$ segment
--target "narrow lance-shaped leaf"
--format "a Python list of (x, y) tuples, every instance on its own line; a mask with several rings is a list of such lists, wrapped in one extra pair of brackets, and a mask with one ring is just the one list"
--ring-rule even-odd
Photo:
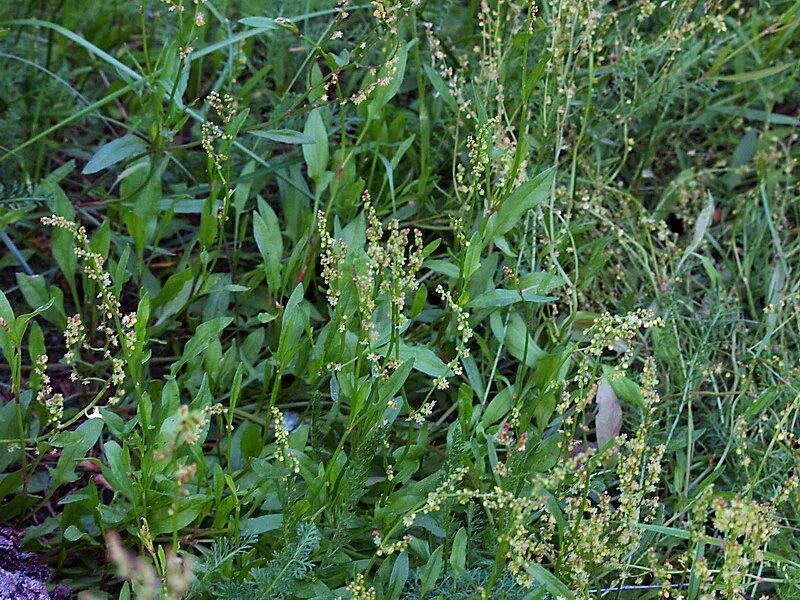
[(0, 349), (6, 361), (10, 363), (14, 345), (16, 345), (14, 338), (11, 334), (10, 330), (13, 325), (15, 320), (15, 316), (11, 306), (2, 290), (0, 290)]
[[(77, 266), (77, 257), (75, 253), (75, 241), (72, 233), (62, 228), (53, 228), (50, 233), (51, 239), (51, 247), (53, 256), (67, 280), (73, 293), (76, 294), (75, 281), (75, 274)], [(46, 180), (43, 185), (50, 198), (49, 205), (55, 214), (70, 220), (75, 219), (75, 212), (71, 202), (60, 186), (52, 180)]]
[(239, 20), (240, 23), (249, 27), (268, 30), (277, 28), (278, 26), (272, 18), (252, 16), (253, 17), (246, 17)]
[(495, 237), (505, 234), (517, 225), (527, 211), (541, 204), (549, 195), (555, 174), (555, 167), (551, 167), (520, 186), (501, 202), (497, 210), (490, 218), (485, 231), (484, 244)]
[(284, 366), (288, 363), (298, 350), (298, 343), (305, 327), (307, 319), (307, 314), (301, 304), (303, 300), (304, 292), (302, 284), (298, 284), (294, 290), (287, 303), (284, 312), (281, 324), (281, 330), (277, 355), (279, 363)]
[(82, 174), (93, 174), (110, 167), (134, 155), (142, 153), (147, 149), (146, 143), (141, 139), (133, 135), (129, 134), (105, 144), (98, 149), (84, 168)]
[(305, 135), (314, 140), (313, 144), (303, 144), (303, 154), (307, 165), (309, 177), (314, 180), (318, 180), (324, 172), (327, 166), (329, 158), (328, 137), (327, 133), (320, 109), (315, 109), (309, 115), (304, 130)]
[(388, 85), (379, 85), (371, 95), (368, 104), (368, 113), (370, 118), (376, 118), (381, 108), (385, 105), (397, 94), (404, 79), (408, 54), (408, 49), (417, 41), (415, 40), (408, 44), (399, 48), (396, 55), (392, 59), (391, 64), (384, 65), (375, 77), (379, 80), (389, 79)]
[(300, 132), (288, 129), (280, 129), (276, 130), (254, 130), (247, 132), (251, 135), (271, 140), (276, 142), (288, 144), (314, 144), (316, 140), (313, 136)]
[(692, 241), (685, 251), (678, 265), (676, 271), (680, 271), (683, 264), (688, 257), (698, 249), (712, 221), (715, 208), (715, 203), (713, 197), (709, 191), (707, 204), (698, 216), (695, 225)]
[(450, 558), (450, 565), (453, 570), (456, 577), (463, 578), (467, 577), (466, 568), (466, 556), (468, 543), (466, 529), (462, 526), (457, 533), (453, 542)]
[(170, 373), (174, 377), (183, 365), (206, 350), (210, 344), (233, 320), (231, 317), (217, 317), (198, 326), (193, 336), (185, 346), (183, 354), (179, 360), (171, 366)]
[(400, 598), (409, 574), (409, 560), (407, 552), (402, 552), (397, 558), (393, 566), (389, 581), (389, 585), (386, 597), (392, 600), (396, 600)]
[(273, 294), (278, 295), (281, 287), (281, 261), (283, 250), (282, 236), (278, 219), (271, 207), (259, 198), (259, 212), (253, 212), (253, 226), (255, 240), (264, 261), (266, 278), (270, 290)]
[(526, 570), (533, 580), (541, 584), (554, 598), (558, 598), (566, 600), (573, 600), (575, 596), (563, 582), (540, 564), (531, 564)]
[(423, 595), (434, 588), (442, 572), (444, 562), (443, 557), (443, 547), (439, 546), (431, 555), (427, 563), (423, 569), (420, 577), (421, 595)]

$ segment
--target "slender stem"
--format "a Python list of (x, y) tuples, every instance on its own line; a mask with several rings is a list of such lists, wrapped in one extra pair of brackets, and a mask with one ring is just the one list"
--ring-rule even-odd
[(25, 430), (24, 419), (21, 397), (21, 349), (18, 348), (13, 351), (12, 361), (13, 365), (12, 374), (12, 394), (15, 400), (16, 408), (16, 416), (19, 435), (20, 453), (20, 461), (23, 479), (23, 497), (27, 495), (28, 481), (28, 477)]

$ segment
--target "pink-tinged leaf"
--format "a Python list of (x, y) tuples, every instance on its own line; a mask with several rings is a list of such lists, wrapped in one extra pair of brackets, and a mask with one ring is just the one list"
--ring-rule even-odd
[(598, 408), (595, 421), (598, 449), (602, 449), (607, 443), (618, 436), (620, 432), (622, 421), (622, 412), (618, 398), (612, 387), (606, 378), (602, 378), (598, 387), (596, 396), (596, 400)]

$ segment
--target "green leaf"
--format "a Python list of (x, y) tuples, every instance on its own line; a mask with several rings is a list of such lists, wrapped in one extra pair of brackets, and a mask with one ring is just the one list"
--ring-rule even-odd
[(565, 600), (574, 600), (575, 596), (563, 582), (541, 565), (534, 564), (527, 567), (527, 573), (536, 581), (545, 587), (550, 594), (556, 598), (562, 598)]
[(376, 76), (376, 80), (380, 80), (387, 77), (391, 77), (389, 84), (385, 86), (379, 85), (371, 95), (368, 100), (368, 114), (371, 119), (377, 117), (382, 107), (397, 94), (404, 79), (408, 54), (408, 50), (416, 40), (414, 40), (406, 45), (399, 48), (394, 61), (393, 70), (390, 74), (389, 65), (385, 65), (381, 68)]
[(308, 174), (310, 178), (318, 182), (325, 171), (328, 163), (329, 157), (328, 137), (324, 122), (323, 122), (321, 109), (317, 108), (310, 113), (306, 122), (304, 130), (305, 135), (314, 140), (313, 143), (303, 145), (303, 153), (308, 169)]
[(185, 346), (181, 358), (171, 366), (170, 371), (171, 376), (174, 377), (183, 365), (206, 350), (213, 340), (216, 340), (224, 329), (233, 322), (233, 318), (229, 317), (217, 317), (198, 326), (193, 336)]
[(136, 495), (135, 489), (132, 482), (131, 463), (130, 456), (127, 450), (122, 448), (116, 441), (108, 441), (103, 446), (106, 459), (108, 466), (103, 468), (103, 474), (106, 479), (114, 490), (123, 494), (129, 501), (133, 501)]
[(547, 65), (552, 58), (552, 54), (550, 52), (546, 52), (542, 58), (537, 63), (534, 67), (524, 74), (523, 93), (523, 102), (527, 103), (536, 84), (540, 79), (544, 73)]
[(407, 580), (409, 572), (409, 560), (407, 552), (402, 552), (396, 559), (391, 573), (386, 597), (391, 600), (398, 600), (401, 596), (401, 594)]
[(738, 106), (710, 106), (706, 109), (710, 112), (715, 112), (742, 117), (742, 118), (763, 123), (766, 122), (772, 125), (787, 125), (795, 127), (800, 127), (800, 119), (792, 116), (774, 112), (770, 112)]
[(111, 237), (111, 219), (105, 219), (99, 228), (96, 229), (92, 235), (89, 244), (91, 250), (105, 257), (109, 255), (110, 251)]
[(730, 75), (719, 75), (714, 78), (720, 81), (739, 82), (739, 83), (744, 82), (754, 81), (775, 75), (794, 66), (792, 63), (786, 63), (753, 71)]
[(459, 269), (457, 265), (449, 261), (436, 259), (433, 259), (425, 261), (424, 266), (434, 272), (439, 273), (448, 277), (455, 279), (459, 278)]
[(600, 381), (595, 396), (595, 402), (597, 406), (597, 412), (595, 418), (595, 424), (597, 440), (597, 448), (602, 449), (619, 435), (622, 423), (622, 410), (617, 396), (613, 388), (606, 377), (602, 377)]
[(82, 174), (93, 174), (110, 167), (134, 155), (144, 153), (147, 149), (147, 144), (141, 139), (133, 135), (129, 134), (105, 144), (98, 149), (83, 169)]
[[(28, 350), (31, 364), (35, 363), (36, 359), (39, 355), (43, 355), (47, 353), (45, 345), (44, 335), (39, 324), (35, 320), (31, 325), (28, 340)], [(31, 386), (37, 390), (41, 382), (41, 376), (33, 369), (30, 375), (30, 380)]]
[(288, 364), (299, 348), (299, 341), (305, 328), (308, 318), (306, 310), (302, 305), (304, 294), (304, 290), (302, 284), (298, 284), (295, 288), (290, 297), (283, 314), (281, 325), (281, 330), (277, 355), (279, 363), (284, 366)]
[(414, 369), (432, 377), (439, 377), (445, 375), (451, 375), (452, 373), (447, 366), (430, 348), (423, 346), (410, 345), (406, 344), (401, 341), (400, 345), (399, 356), (402, 361), (414, 360), (413, 367)]
[(411, 371), (414, 363), (414, 359), (410, 359), (403, 362), (392, 374), (387, 381), (381, 383), (378, 390), (378, 395), (382, 405), (391, 400), (394, 396), (402, 387)]
[(16, 317), (13, 323), (8, 324), (7, 338), (13, 346), (20, 347), (29, 322), (38, 315), (45, 312), (53, 306), (54, 302), (53, 297), (47, 303), (37, 308), (33, 311)]
[(171, 533), (174, 531), (178, 531), (188, 526), (195, 521), (208, 501), (203, 496), (191, 498), (182, 498), (178, 506), (177, 512), (172, 509), (172, 503), (167, 506), (158, 508), (152, 512), (149, 521), (150, 528), (152, 536)]
[(741, 167), (750, 162), (755, 155), (757, 149), (758, 133), (755, 129), (749, 129), (742, 137), (735, 149), (732, 158), (727, 174), (721, 179), (728, 189), (732, 191), (742, 180)]
[(545, 472), (552, 468), (556, 463), (561, 452), (561, 444), (563, 437), (559, 434), (553, 434), (538, 443), (530, 459), (532, 469), (538, 472)]
[(269, 30), (278, 28), (278, 26), (273, 19), (265, 17), (246, 17), (239, 20), (239, 24), (240, 23), (249, 27)]
[(485, 428), (497, 422), (511, 410), (514, 401), (513, 392), (513, 387), (506, 387), (494, 397), (487, 407), (481, 419), (481, 423)]
[(524, 301), (534, 303), (549, 303), (559, 299), (554, 296), (546, 296), (538, 294), (531, 288), (522, 290), (521, 296), (519, 291), (498, 288), (479, 296), (470, 302), (466, 307), (473, 308), (484, 308), (501, 307)]
[(246, 519), (241, 523), (241, 535), (258, 535), (279, 529), (282, 525), (283, 518), (282, 514), (272, 514)]
[(219, 233), (219, 209), (217, 203), (213, 197), (209, 196), (205, 202), (201, 211), (201, 217), (198, 238), (202, 249), (207, 251), (211, 249), (215, 242)]
[(751, 419), (759, 415), (766, 414), (767, 409), (777, 400), (782, 397), (777, 387), (770, 387), (762, 392), (759, 399), (749, 405), (743, 414), (745, 418)]
[(136, 351), (140, 353), (143, 349), (145, 344), (147, 331), (147, 326), (150, 316), (150, 300), (149, 295), (146, 291), (141, 297), (137, 306), (136, 316), (137, 314), (136, 324), (134, 328), (136, 343)]
[(10, 207), (6, 207), (3, 213), (0, 214), (0, 231), (17, 222), (23, 219), (23, 218), (34, 209), (33, 205), (15, 209)]
[(436, 586), (436, 584), (441, 575), (443, 567), (443, 547), (439, 546), (431, 555), (427, 563), (421, 572), (420, 579), (421, 592), (419, 596), (423, 597)]
[(644, 410), (644, 404), (639, 386), (632, 380), (626, 376), (620, 375), (609, 365), (602, 365), (604, 375), (606, 376), (614, 391), (620, 399), (640, 410)]
[(505, 343), (509, 353), (515, 358), (524, 362), (529, 366), (533, 367), (544, 352), (536, 343), (530, 335), (524, 321), (520, 315), (513, 311), (509, 316), (507, 324), (505, 324), (500, 312), (493, 312), (490, 317), (490, 327), (497, 340)]
[(156, 322), (156, 326), (161, 325), (185, 306), (191, 297), (194, 282), (192, 270), (188, 268), (187, 269), (173, 273), (168, 279), (152, 303), (159, 316)]
[(4, 292), (0, 289), (0, 317), (4, 319), (8, 323), (13, 323), (15, 318), (13, 310)]
[(504, 199), (497, 210), (490, 218), (486, 228), (484, 240), (485, 244), (495, 237), (503, 235), (518, 225), (520, 221), (527, 211), (543, 203), (549, 196), (556, 171), (556, 167), (551, 167), (520, 186)]
[(64, 530), (63, 535), (65, 540), (72, 542), (76, 541), (82, 537), (83, 533), (74, 525), (70, 525)]
[[(15, 318), (14, 313), (4, 293), (0, 289), (0, 316), (6, 323), (9, 328), (14, 324)], [(11, 363), (12, 349), (12, 337), (4, 328), (0, 328), (0, 349), (7, 363)]]
[(47, 288), (47, 284), (43, 277), (39, 275), (34, 276), (30, 276), (17, 271), (16, 276), (17, 283), (23, 296), (28, 304), (32, 308), (36, 308), (43, 305), (50, 300), (50, 295)]
[(480, 233), (477, 231), (473, 233), (466, 252), (464, 256), (462, 269), (464, 280), (469, 281), (472, 275), (477, 271), (480, 266), (481, 253), (483, 248), (480, 242)]
[(152, 163), (149, 156), (135, 163), (135, 167), (127, 170), (130, 174), (124, 178), (120, 186), (120, 195), (125, 207), (123, 214), (123, 220), (133, 240), (137, 256), (142, 257), (146, 246), (152, 241), (159, 223), (158, 217), (160, 209), (162, 192), (161, 181), (161, 170), (159, 166)]
[(420, 315), (426, 304), (428, 296), (427, 286), (423, 283), (418, 288), (414, 295), (409, 313), (409, 318), (414, 319)]
[(439, 73), (428, 64), (424, 64), (423, 68), (435, 91), (453, 113), (458, 113), (458, 105), (449, 88)]
[(316, 138), (308, 134), (289, 129), (278, 129), (276, 130), (252, 130), (247, 133), (252, 135), (273, 141), (288, 144), (315, 144)]
[(466, 569), (467, 535), (466, 529), (461, 527), (454, 538), (451, 552), (449, 562), (456, 576), (462, 578), (466, 576)]
[(126, 244), (121, 255), (119, 260), (116, 265), (113, 276), (114, 290), (115, 295), (121, 296), (123, 287), (128, 281), (130, 278), (130, 273), (128, 270), (128, 264), (130, 256), (130, 245)]
[(92, 54), (115, 68), (119, 73), (125, 77), (138, 80), (143, 79), (141, 75), (80, 35), (73, 32), (59, 25), (45, 21), (34, 19), (21, 19), (10, 22), (16, 25), (23, 25), (48, 28), (53, 30), (84, 48)]
[(57, 327), (63, 330), (66, 326), (66, 317), (63, 311), (63, 294), (60, 289), (55, 286), (49, 286), (42, 276), (31, 276), (18, 272), (16, 276), (17, 282), (26, 301), (32, 309), (36, 310)]
[(90, 419), (83, 423), (73, 431), (63, 432), (58, 436), (64, 442), (62, 451), (55, 468), (51, 469), (50, 473), (53, 479), (53, 489), (65, 483), (76, 481), (78, 477), (75, 473), (76, 464), (85, 458), (88, 452), (98, 440), (104, 424), (102, 419)]
[(672, 537), (689, 540), (691, 536), (691, 532), (677, 528), (651, 524), (643, 524), (639, 523), (636, 526), (642, 529), (658, 533)]
[[(72, 232), (59, 228), (53, 228), (50, 233), (52, 254), (70, 285), (71, 289), (75, 292), (75, 274), (77, 267), (77, 257), (75, 253), (75, 242)], [(52, 198), (49, 204), (55, 214), (70, 220), (75, 219), (75, 211), (70, 201), (60, 186), (49, 178), (42, 186)]]
[(692, 241), (685, 250), (678, 264), (676, 271), (680, 271), (682, 266), (688, 257), (694, 253), (700, 246), (712, 222), (715, 209), (715, 204), (713, 196), (708, 191), (708, 199), (705, 206), (696, 219), (695, 224)]
[(280, 226), (278, 219), (271, 207), (265, 202), (259, 201), (259, 212), (253, 212), (253, 219), (254, 238), (264, 261), (266, 277), (270, 291), (277, 296), (281, 288), (281, 262), (283, 251), (283, 244)]
[(249, 161), (241, 171), (240, 179), (241, 181), (236, 185), (234, 193), (234, 206), (237, 216), (242, 213), (249, 197), (252, 185), (252, 175), (255, 169), (255, 164), (253, 161)]
[(131, 600), (131, 595), (130, 586), (129, 582), (125, 582), (121, 590), (119, 595), (118, 600)]
[[(690, 576), (689, 585), (687, 593), (689, 600), (696, 600), (699, 596), (701, 585), (703, 578), (698, 569), (692, 569)], [(700, 564), (704, 556), (705, 544), (701, 542), (696, 545), (692, 564)]]

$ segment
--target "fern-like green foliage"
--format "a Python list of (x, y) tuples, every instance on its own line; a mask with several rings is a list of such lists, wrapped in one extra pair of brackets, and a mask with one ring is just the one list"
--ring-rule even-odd
[(232, 567), (236, 558), (244, 555), (251, 550), (256, 540), (256, 536), (247, 535), (235, 538), (228, 537), (215, 541), (205, 555), (206, 559), (196, 566), (196, 576), (189, 599), (207, 597), (212, 590), (231, 582), (231, 575)]
[(246, 564), (241, 564), (235, 569), (231, 568), (237, 560), (247, 554), (254, 547), (255, 537), (227, 538), (215, 543), (208, 552), (206, 561), (197, 567), (197, 578), (193, 587), (191, 599), (212, 598), (223, 600), (265, 600), (291, 597), (293, 588), (301, 581), (305, 579), (314, 565), (311, 559), (312, 554), (320, 547), (320, 533), (313, 523), (299, 523), (296, 529), (294, 537), (263, 566), (248, 569)]
[[(476, 587), (486, 587), (491, 578), (492, 570), (492, 565), (488, 562), (467, 570), (470, 580), (454, 578), (452, 573), (446, 572), (436, 587), (422, 595), (420, 580), (421, 569), (414, 571), (403, 599), (408, 600), (435, 600), (442, 598), (461, 600), (476, 599)], [(539, 597), (531, 594), (531, 590), (517, 584), (513, 577), (505, 573), (492, 584), (492, 598), (507, 600), (521, 600), (524, 598)]]
[(317, 527), (312, 523), (299, 523), (296, 530), (296, 541), (292, 544), (287, 545), (270, 561), (266, 567), (254, 570), (252, 581), (255, 585), (255, 597), (264, 599), (282, 597), (286, 595), (297, 581), (304, 579), (313, 565), (310, 559), (311, 555), (320, 546), (320, 536)]

